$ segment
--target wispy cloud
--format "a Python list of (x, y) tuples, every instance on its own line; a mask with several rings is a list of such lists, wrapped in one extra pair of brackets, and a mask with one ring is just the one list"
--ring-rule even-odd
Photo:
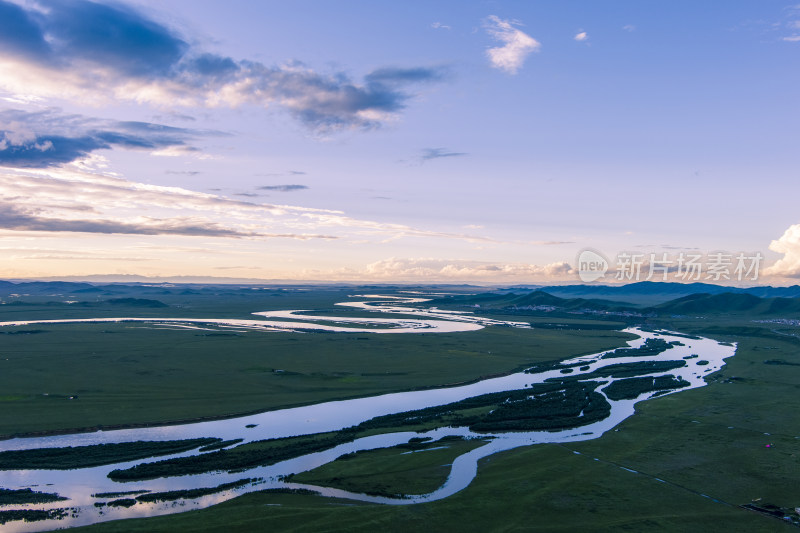
[(198, 151), (186, 143), (191, 139), (208, 134), (220, 135), (220, 132), (204, 132), (142, 122), (127, 122), (96, 119), (79, 115), (65, 115), (55, 109), (37, 112), (29, 112), (18, 110), (0, 110), (0, 165), (9, 167), (36, 168), (61, 165), (87, 156), (95, 151), (115, 147), (138, 150), (145, 150), (157, 153), (172, 149), (184, 154)]
[(470, 242), (498, 242), (488, 237), (423, 229), (400, 224), (367, 220), (350, 217), (340, 211), (285, 205), (268, 204), (193, 191), (178, 187), (167, 187), (130, 181), (119, 176), (90, 169), (85, 162), (77, 162), (60, 168), (18, 169), (0, 173), (0, 231), (125, 234), (197, 236), (227, 238), (349, 239), (353, 242), (383, 243), (406, 238), (429, 238)]
[(69, 167), (0, 173), (0, 230), (11, 231), (38, 232), (201, 236), (227, 238), (267, 238), (328, 239), (336, 236), (314, 230), (321, 225), (305, 222), (304, 215), (337, 216), (337, 212), (307, 208), (259, 204), (200, 193), (176, 187), (165, 187), (128, 181), (117, 176), (82, 170), (78, 164)]
[(289, 170), (288, 171), (282, 172), (256, 173), (255, 176), (264, 177), (295, 176), (304, 175), (308, 174), (305, 171)]
[(203, 173), (200, 171), (182, 171), (166, 170), (165, 173), (167, 174), (178, 175), (182, 175), (195, 176)]
[(257, 188), (260, 190), (264, 190), (280, 192), (291, 192), (301, 190), (309, 189), (309, 187), (305, 185), (297, 184), (286, 184), (284, 185), (280, 185), (262, 186)]
[[(800, 4), (794, 4), (784, 7), (781, 20), (773, 22), (769, 24), (769, 30), (785, 34), (779, 38), (784, 42), (795, 43), (800, 42), (800, 34), (798, 30), (800, 30)], [(765, 21), (758, 21), (763, 24)]]
[(541, 45), (537, 40), (515, 27), (521, 25), (518, 21), (504, 20), (492, 14), (487, 20), (486, 27), (488, 33), (497, 41), (504, 43), (503, 46), (488, 48), (487, 53), (491, 66), (511, 74), (516, 74), (529, 54), (540, 49)]
[(31, 253), (33, 254), (10, 256), (15, 260), (33, 260), (37, 261), (42, 260), (73, 261), (90, 261), (94, 263), (101, 261), (107, 261), (138, 262), (149, 261), (150, 259), (143, 257), (127, 257), (115, 255), (114, 256), (97, 254), (85, 255), (74, 253), (51, 253), (47, 254), (39, 253)]
[(170, 105), (240, 106), (244, 104), (279, 105), (311, 129), (324, 132), (347, 128), (369, 128), (378, 126), (404, 109), (413, 95), (407, 88), (419, 83), (441, 81), (447, 74), (442, 67), (380, 68), (365, 76), (362, 82), (354, 81), (344, 73), (321, 74), (297, 61), (276, 66), (207, 53), (192, 45), (170, 28), (118, 3), (104, 4), (81, 0), (66, 2), (48, 2), (44, 10), (0, 0), (0, 86), (13, 93), (43, 96), (83, 96), (98, 100), (119, 99)]
[(459, 152), (449, 151), (443, 148), (424, 148), (421, 153), (420, 159), (423, 163), (434, 159), (455, 157), (459, 157), (469, 155), (465, 152)]
[(0, 202), (0, 228), (8, 230), (22, 231), (119, 234), (199, 236), (210, 237), (249, 237), (258, 236), (258, 233), (247, 233), (225, 228), (215, 222), (185, 219), (173, 219), (169, 220), (145, 218), (138, 222), (126, 222), (104, 219), (69, 219), (62, 217), (39, 216), (34, 209), (19, 208), (12, 204)]
[(580, 31), (574, 36), (574, 40), (580, 42), (584, 42), (588, 40), (589, 38), (588, 33), (584, 31)]
[(448, 30), (452, 29), (451, 26), (443, 24), (444, 23), (438, 22), (434, 22), (431, 24), (431, 28), (436, 29), (441, 29)]

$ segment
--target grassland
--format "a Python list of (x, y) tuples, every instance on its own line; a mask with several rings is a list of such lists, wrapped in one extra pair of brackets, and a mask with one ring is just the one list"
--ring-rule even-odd
[[(393, 507), (274, 492), (252, 493), (203, 510), (153, 518), (112, 522), (79, 529), (94, 532), (238, 531), (271, 530), (296, 532), (447, 530), (470, 531), (797, 531), (786, 521), (744, 506), (788, 513), (800, 504), (800, 328), (783, 324), (757, 324), (742, 315), (650, 321), (652, 325), (738, 343), (738, 352), (721, 371), (708, 376), (709, 386), (638, 403), (637, 414), (601, 438), (580, 443), (524, 447), (489, 457), (480, 463), (478, 476), (466, 490), (444, 500), (420, 505)], [(620, 334), (573, 323), (566, 329), (517, 330), (493, 327), (475, 333), (412, 335), (243, 334), (237, 337), (196, 336), (205, 332), (136, 329), (121, 325), (91, 324), (68, 337), (77, 327), (46, 326), (46, 333), (4, 335), (0, 366), (0, 391), (0, 426), (4, 434), (103, 424), (139, 424), (271, 408), (332, 398), (439, 385), (514, 370), (537, 363), (622, 345)], [(340, 483), (357, 483), (366, 491), (399, 487), (430, 451), (419, 454), (411, 464), (383, 463), (393, 471), (370, 480), (340, 463), (335, 474)], [(292, 303), (292, 296), (254, 309), (312, 308), (312, 296), (305, 305)], [(180, 313), (214, 316), (211, 297)], [(508, 318), (554, 325), (563, 319), (533, 314)], [(244, 297), (223, 311), (237, 317), (253, 303)], [(143, 309), (143, 313), (165, 313), (158, 309)], [(330, 295), (330, 302), (341, 301), (341, 295)]]
[(207, 509), (149, 519), (136, 519), (100, 524), (75, 530), (95, 533), (192, 531), (206, 532), (271, 530), (285, 532), (403, 532), (415, 530), (480, 532), (493, 531), (540, 531), (561, 532), (584, 531), (724, 531), (728, 532), (795, 531), (792, 527), (740, 508), (719, 504), (678, 487), (623, 470), (615, 465), (592, 460), (555, 445), (542, 445), (507, 452), (488, 458), (480, 465), (478, 478), (465, 490), (446, 499), (430, 503), (399, 507), (356, 503), (319, 497), (265, 493), (251, 493)]
[[(81, 323), (3, 328), (6, 333), (38, 331), (34, 333), (4, 335), (0, 355), (0, 436), (149, 425), (237, 415), (329, 400), (456, 384), (517, 371), (538, 362), (618, 347), (631, 337), (621, 332), (584, 329), (518, 329), (494, 327), (472, 332), (448, 334), (345, 334), (269, 332), (217, 333), (199, 330), (154, 329), (142, 323)], [(0, 320), (132, 315), (137, 316), (224, 317), (252, 318), (247, 314), (258, 310), (325, 307), (346, 299), (346, 292), (322, 291), (322, 295), (276, 293), (216, 298), (209, 296), (160, 297), (173, 307), (127, 310), (96, 308), (55, 310), (45, 305), (0, 306)]]
[(439, 488), (447, 479), (452, 461), (459, 456), (486, 443), (480, 440), (466, 440), (455, 437), (432, 442), (413, 442), (395, 447), (361, 451), (346, 455), (332, 462), (310, 471), (291, 476), (288, 481), (336, 488), (361, 493), (383, 496), (401, 496), (427, 494)]
[(787, 521), (743, 507), (752, 504), (763, 509), (774, 506), (787, 512), (800, 504), (800, 491), (796, 482), (800, 474), (800, 366), (770, 363), (775, 360), (800, 364), (800, 330), (788, 326), (754, 325), (748, 320), (727, 318), (662, 321), (658, 325), (738, 343), (738, 352), (721, 371), (709, 376), (709, 386), (638, 403), (637, 414), (600, 439), (566, 445), (541, 445), (513, 450), (489, 457), (480, 463), (478, 476), (466, 490), (444, 500), (408, 507), (350, 504), (312, 496), (253, 493), (205, 510), (152, 519), (100, 524), (86, 529), (95, 532), (132, 531), (248, 531), (255, 527), (294, 532), (319, 531), (406, 531), (413, 529), (475, 531), (611, 531), (796, 531)]

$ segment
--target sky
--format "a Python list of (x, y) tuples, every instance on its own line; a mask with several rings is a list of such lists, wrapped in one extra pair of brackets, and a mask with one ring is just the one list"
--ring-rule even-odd
[[(603, 282), (649, 280), (658, 259), (669, 266), (669, 280), (790, 284), (800, 278), (799, 175), (800, 5), (777, 1), (490, 1), (392, 2), (134, 0), (122, 2), (0, 0), (0, 277), (7, 279), (138, 275), (160, 279), (227, 278), (299, 281), (506, 283), (579, 283), (579, 255), (588, 248), (610, 262)], [(706, 268), (698, 279), (680, 277), (682, 256), (701, 255)], [(642, 256), (642, 278), (621, 276), (628, 256)], [(736, 258), (763, 258), (742, 281), (735, 274)], [(709, 269), (715, 253), (731, 260), (723, 278)]]

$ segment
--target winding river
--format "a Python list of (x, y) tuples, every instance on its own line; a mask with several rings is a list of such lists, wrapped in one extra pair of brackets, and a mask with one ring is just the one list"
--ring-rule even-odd
[[(61, 519), (32, 522), (10, 521), (0, 527), (4, 532), (41, 531), (118, 519), (168, 514), (211, 506), (247, 492), (276, 488), (312, 489), (325, 496), (396, 505), (411, 505), (445, 498), (467, 487), (476, 476), (479, 459), (498, 452), (539, 443), (565, 443), (597, 438), (634, 413), (634, 405), (657, 394), (650, 391), (630, 400), (608, 400), (611, 410), (608, 418), (573, 429), (550, 431), (475, 433), (464, 427), (442, 427), (422, 433), (398, 432), (371, 436), (281, 462), (236, 473), (221, 472), (163, 478), (147, 481), (118, 483), (108, 478), (109, 471), (131, 467), (149, 460), (139, 460), (98, 467), (69, 470), (20, 470), (0, 471), (0, 487), (7, 489), (32, 488), (37, 491), (56, 493), (70, 500), (44, 504), (0, 505), (0, 511), (69, 508), (69, 513)], [(129, 442), (140, 440), (155, 441), (209, 437), (252, 441), (340, 430), (379, 416), (446, 404), (488, 393), (523, 389), (552, 378), (565, 378), (559, 368), (535, 372), (522, 372), (457, 387), (398, 393), (284, 409), (231, 419), (170, 426), (29, 438), (0, 441), (0, 451)], [(344, 454), (407, 443), (411, 437), (440, 438), (453, 435), (481, 438), (491, 437), (488, 443), (456, 458), (446, 482), (432, 493), (402, 498), (381, 497), (283, 481), (284, 476), (309, 470), (330, 462)], [(253, 313), (261, 318), (252, 320), (157, 318), (110, 318), (0, 322), (0, 328), (36, 324), (86, 322), (144, 322), (153, 327), (181, 327), (246, 331), (252, 330), (339, 331), (371, 333), (422, 333), (471, 331), (485, 327), (530, 327), (529, 323), (492, 320), (467, 313), (420, 307), (427, 299), (394, 296), (360, 295), (361, 300), (345, 302), (337, 305), (374, 312), (408, 316), (413, 318), (367, 318), (309, 315), (307, 311), (278, 311)], [(603, 352), (562, 361), (564, 365), (576, 364), (569, 376), (578, 379), (608, 365), (644, 361), (684, 361), (686, 366), (662, 372), (647, 373), (651, 376), (674, 375), (690, 385), (667, 393), (676, 393), (705, 385), (704, 376), (721, 368), (726, 358), (733, 356), (737, 347), (702, 338), (690, 338), (668, 332), (650, 332), (628, 327), (627, 331), (640, 337), (628, 343), (631, 348), (640, 347), (647, 339), (660, 338), (674, 345), (658, 355), (602, 358)], [(138, 502), (128, 507), (96, 506), (113, 499), (92, 496), (103, 492), (146, 491), (158, 492), (218, 486), (245, 478), (255, 480), (245, 486), (198, 498), (155, 503)], [(201, 454), (194, 449), (184, 453), (158, 457), (157, 460)], [(603, 377), (601, 381), (614, 382), (614, 377)]]

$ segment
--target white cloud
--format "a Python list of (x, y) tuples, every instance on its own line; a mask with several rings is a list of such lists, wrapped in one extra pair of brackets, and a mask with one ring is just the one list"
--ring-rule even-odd
[(796, 224), (789, 227), (780, 238), (771, 242), (769, 249), (775, 252), (784, 254), (784, 256), (774, 264), (763, 271), (765, 275), (771, 276), (800, 278), (800, 224)]
[(436, 29), (442, 29), (449, 30), (452, 28), (448, 25), (443, 24), (440, 22), (435, 22), (431, 24), (431, 28)]
[(540, 49), (541, 44), (534, 38), (514, 27), (519, 25), (517, 21), (503, 20), (494, 15), (488, 16), (487, 31), (495, 40), (505, 44), (501, 46), (487, 49), (487, 54), (492, 67), (502, 70), (510, 74), (516, 74), (529, 54)]
[(793, 35), (795, 36), (783, 37), (782, 39), (783, 41), (790, 42), (800, 42), (800, 35)]
[(581, 31), (574, 36), (574, 40), (581, 42), (588, 40), (588, 36), (587, 32), (583, 31)]
[(632, 32), (636, 30), (636, 26), (631, 24), (630, 24), (623, 26), (623, 28), (622, 29), (629, 32)]
[(429, 258), (388, 258), (367, 265), (363, 273), (368, 279), (410, 281), (475, 281), (508, 282), (527, 282), (548, 280), (567, 279), (574, 272), (568, 263), (560, 262), (544, 265), (517, 263), (500, 263), (464, 260), (453, 260)]

